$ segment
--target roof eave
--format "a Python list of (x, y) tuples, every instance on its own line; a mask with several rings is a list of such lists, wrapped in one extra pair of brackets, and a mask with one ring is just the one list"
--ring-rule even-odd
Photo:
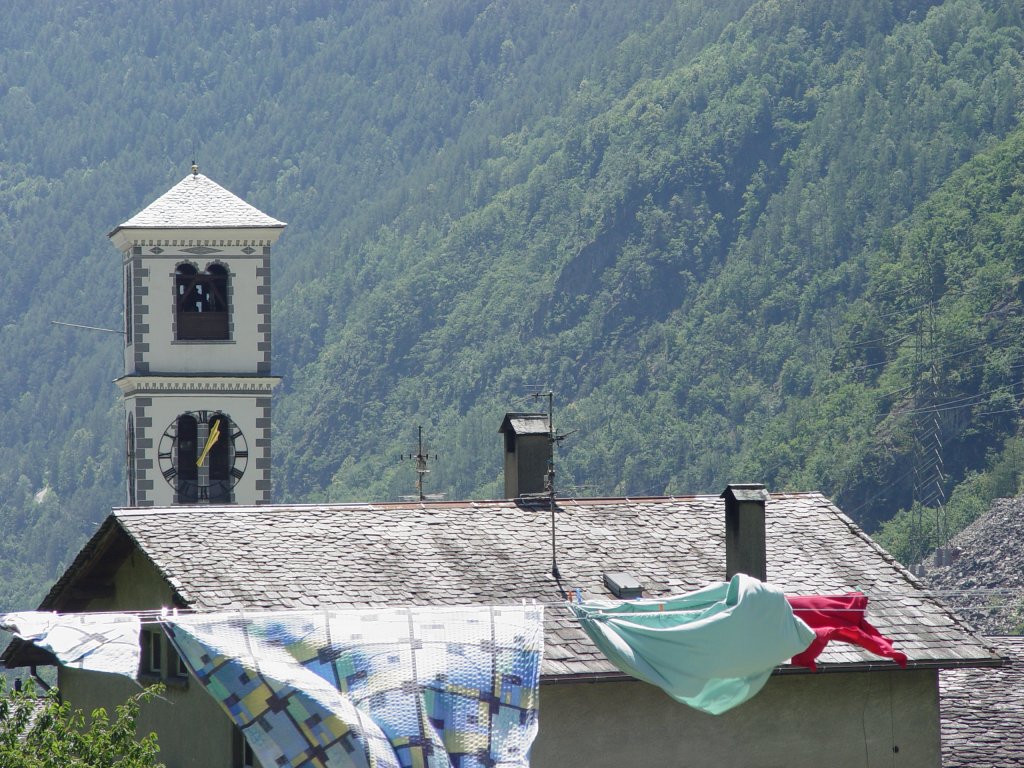
[(135, 243), (141, 232), (146, 234), (140, 239), (151, 240), (164, 240), (184, 237), (186, 232), (192, 239), (203, 239), (198, 233), (207, 233), (206, 239), (214, 240), (227, 239), (235, 239), (252, 240), (252, 237), (234, 237), (231, 233), (248, 233), (261, 232), (266, 234), (261, 238), (269, 245), (274, 245), (287, 226), (283, 221), (270, 224), (240, 224), (209, 226), (179, 225), (166, 225), (157, 227), (122, 224), (110, 231), (107, 236), (118, 250), (124, 252)]
[[(776, 667), (772, 672), (773, 676), (806, 675), (833, 673), (869, 672), (886, 671), (898, 672), (903, 669), (896, 662), (876, 661), (865, 661), (861, 662), (819, 663), (817, 671), (787, 664)], [(564, 684), (578, 684), (608, 682), (638, 682), (637, 678), (620, 671), (594, 672), (560, 673), (541, 674), (541, 685)], [(908, 661), (905, 670), (980, 668), (998, 668), (1004, 666), (1009, 662), (1003, 657), (983, 659), (952, 659)]]

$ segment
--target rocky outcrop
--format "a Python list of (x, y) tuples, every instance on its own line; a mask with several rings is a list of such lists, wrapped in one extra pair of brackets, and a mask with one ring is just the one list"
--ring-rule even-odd
[(924, 576), (939, 596), (982, 633), (988, 635), (1006, 635), (1024, 633), (1024, 497), (996, 500), (988, 511), (952, 539), (946, 556), (939, 559), (947, 561), (945, 565), (927, 564)]

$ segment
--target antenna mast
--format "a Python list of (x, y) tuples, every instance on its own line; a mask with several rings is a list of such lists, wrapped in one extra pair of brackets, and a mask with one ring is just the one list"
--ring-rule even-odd
[(427, 466), (428, 460), (437, 460), (437, 455), (432, 456), (424, 452), (423, 448), (422, 431), (422, 426), (418, 426), (418, 449), (416, 454), (401, 455), (403, 459), (416, 460), (416, 465), (417, 479), (416, 484), (418, 500), (422, 502), (427, 499), (424, 490), (424, 476), (430, 472)]
[(545, 488), (543, 496), (547, 498), (550, 515), (551, 545), (552, 562), (551, 573), (554, 578), (561, 578), (557, 563), (556, 530), (555, 478), (556, 474), (554, 463), (554, 448), (571, 433), (559, 435), (553, 425), (553, 391), (544, 392), (539, 390), (530, 393), (531, 397), (536, 400), (546, 396), (548, 402), (547, 415), (547, 438), (551, 447), (551, 456), (545, 478)]

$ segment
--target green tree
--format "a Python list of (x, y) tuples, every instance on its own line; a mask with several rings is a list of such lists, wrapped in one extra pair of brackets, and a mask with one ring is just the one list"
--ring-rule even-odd
[(0, 764), (7, 768), (162, 768), (155, 758), (159, 750), (155, 732), (139, 738), (136, 732), (136, 721), (142, 704), (162, 691), (162, 686), (153, 686), (131, 697), (116, 709), (116, 716), (112, 723), (104, 708), (94, 710), (87, 722), (83, 711), (72, 709), (69, 703), (61, 702), (56, 688), (52, 689), (42, 698), (37, 697), (31, 682), (21, 690), (8, 688), (0, 677)]

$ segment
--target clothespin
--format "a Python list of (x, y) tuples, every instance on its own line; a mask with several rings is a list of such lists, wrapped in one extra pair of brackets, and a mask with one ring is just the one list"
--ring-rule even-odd
[(576, 602), (578, 604), (582, 604), (582, 589), (578, 587), (574, 589)]

